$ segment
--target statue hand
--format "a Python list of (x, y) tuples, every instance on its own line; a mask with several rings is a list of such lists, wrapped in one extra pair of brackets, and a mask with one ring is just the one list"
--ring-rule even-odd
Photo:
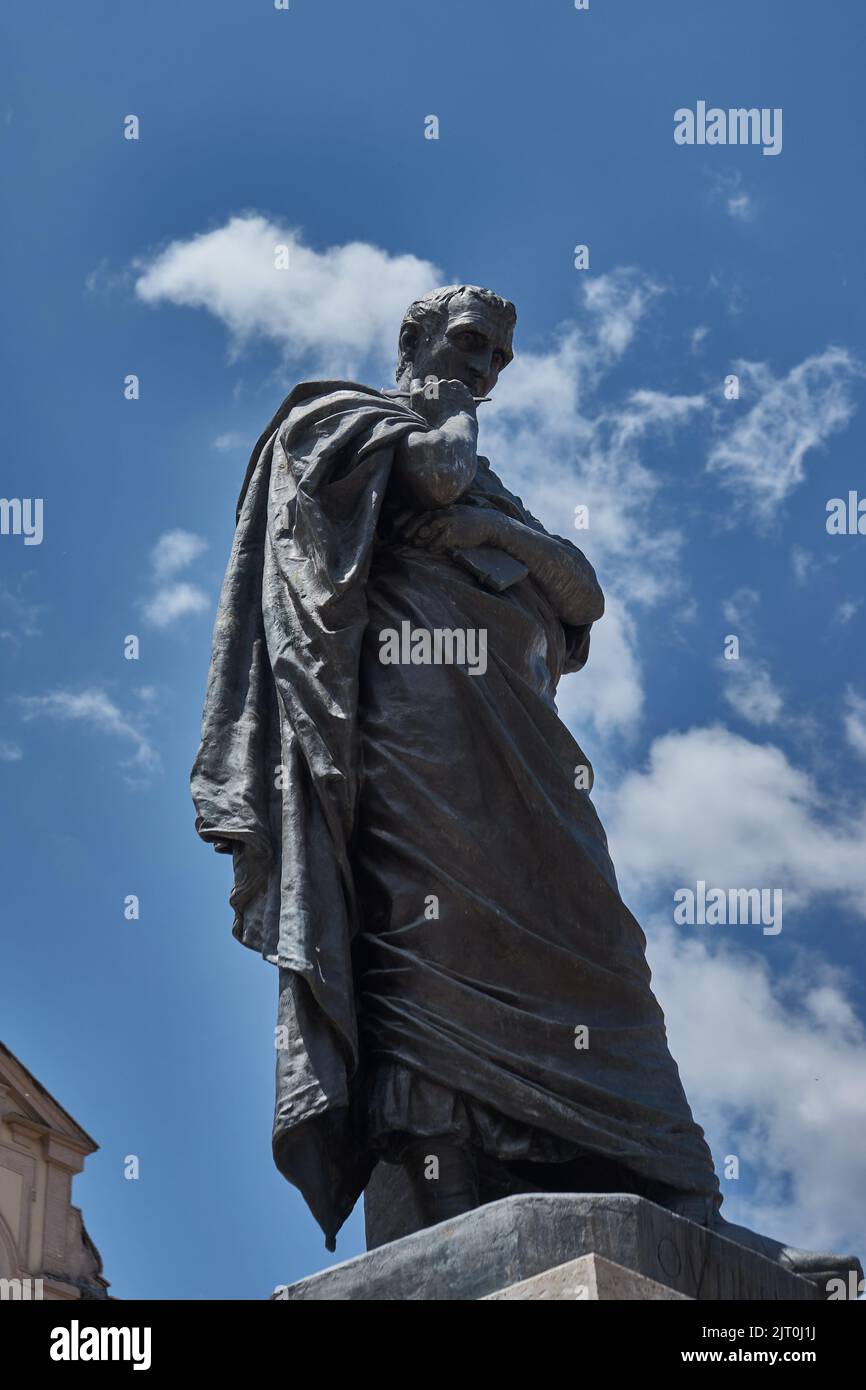
[(413, 517), (404, 528), (405, 537), (426, 549), (439, 553), (446, 553), (488, 545), (495, 546), (499, 543), (507, 518), (497, 511), (483, 507), (463, 505), (453, 505), (433, 512), (427, 512)]
[(476, 405), (471, 390), (460, 380), (440, 380), (435, 383), (436, 396), (429, 394), (434, 390), (433, 383), (426, 384), (416, 377), (410, 384), (410, 406), (415, 412), (423, 417), (432, 428), (439, 428), (448, 420), (457, 415), (468, 415), (477, 425), (476, 414)]

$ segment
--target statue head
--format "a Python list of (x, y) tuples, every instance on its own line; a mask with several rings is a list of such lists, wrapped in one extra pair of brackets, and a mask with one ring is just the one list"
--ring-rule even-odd
[(437, 289), (414, 302), (404, 315), (399, 337), (398, 383), (407, 388), (412, 377), (423, 380), (432, 375), (441, 380), (459, 379), (477, 396), (487, 395), (494, 388), (500, 372), (512, 359), (512, 335), (516, 320), (515, 305), (486, 289), (465, 284)]

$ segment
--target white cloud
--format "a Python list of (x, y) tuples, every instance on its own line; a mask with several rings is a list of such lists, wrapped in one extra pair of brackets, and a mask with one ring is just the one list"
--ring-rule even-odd
[(765, 663), (741, 658), (735, 661), (720, 659), (726, 673), (723, 695), (728, 704), (744, 719), (756, 725), (772, 725), (778, 721), (782, 713), (784, 702), (772, 679)]
[(186, 568), (208, 548), (208, 542), (202, 537), (181, 529), (174, 529), (161, 534), (151, 552), (151, 564), (156, 579), (162, 579), (175, 574), (181, 570)]
[(846, 691), (845, 700), (845, 706), (844, 725), (846, 737), (851, 747), (861, 756), (866, 757), (866, 700), (851, 688)]
[(4, 740), (0, 742), (0, 761), (7, 762), (14, 762), (23, 759), (23, 753), (19, 745), (11, 741)]
[(183, 617), (205, 611), (211, 606), (207, 595), (197, 586), (184, 581), (159, 586), (153, 595), (142, 603), (142, 608), (145, 619), (150, 625), (161, 629), (169, 626)]
[(726, 207), (729, 215), (735, 220), (748, 221), (752, 220), (755, 214), (754, 204), (749, 194), (742, 192), (729, 196), (726, 202)]
[(729, 635), (738, 637), (740, 645), (739, 655), (735, 658), (720, 656), (715, 665), (724, 672), (723, 698), (740, 717), (755, 725), (771, 725), (778, 722), (782, 714), (784, 701), (772, 678), (767, 662), (753, 654), (758, 645), (755, 620), (761, 597), (759, 592), (747, 586), (742, 586), (721, 604), (723, 616), (732, 629)]
[(236, 451), (249, 448), (249, 441), (237, 432), (228, 432), (217, 437), (212, 441), (211, 448), (220, 452), (236, 452)]
[(804, 460), (809, 451), (823, 447), (832, 434), (846, 426), (855, 410), (851, 392), (853, 380), (864, 373), (860, 364), (844, 349), (831, 347), (821, 354), (807, 358), (783, 377), (775, 377), (767, 364), (740, 361), (735, 364), (744, 398), (757, 394), (758, 400), (711, 450), (708, 461), (708, 470), (719, 473), (723, 484), (736, 491), (741, 506), (752, 508), (759, 523), (773, 520), (777, 509), (804, 478)]
[(801, 585), (805, 584), (809, 577), (819, 567), (813, 555), (799, 544), (794, 544), (791, 551), (791, 561), (796, 582)]
[[(493, 404), (481, 416), (480, 450), (492, 458), (496, 471), (551, 531), (565, 536), (584, 549), (598, 572), (607, 597), (606, 614), (593, 631), (591, 658), (585, 670), (561, 682), (558, 702), (563, 717), (581, 740), (590, 720), (600, 736), (634, 731), (643, 703), (636, 610), (656, 605), (678, 590), (677, 554), (682, 538), (670, 525), (658, 500), (663, 485), (658, 473), (647, 468), (642, 457), (650, 438), (670, 437), (706, 407), (704, 396), (677, 396), (637, 389), (615, 404), (603, 406), (597, 400), (600, 384), (633, 342), (660, 291), (654, 283), (629, 268), (596, 278), (586, 289), (582, 322), (564, 324), (553, 347), (546, 353), (521, 352), (500, 379)], [(589, 508), (589, 529), (575, 530), (574, 510), (579, 504)]]
[(25, 581), (21, 579), (15, 589), (0, 584), (0, 640), (5, 640), (17, 645), (21, 638), (37, 637), (41, 635), (39, 624), (42, 607), (27, 600), (23, 595)]
[(732, 318), (736, 318), (742, 314), (747, 302), (747, 296), (741, 282), (735, 277), (728, 274), (722, 277), (713, 272), (709, 277), (706, 287), (711, 291), (717, 293), (723, 298), (726, 312)]
[(702, 879), (710, 886), (782, 888), (786, 908), (799, 909), (818, 897), (834, 898), (859, 916), (866, 916), (866, 806), (838, 810), (826, 801), (813, 778), (792, 765), (782, 750), (772, 745), (752, 742), (719, 726), (670, 733), (653, 741), (646, 770), (627, 773), (613, 798), (613, 814), (608, 817), (614, 860), (624, 880), (638, 890), (654, 889), (664, 894)]
[(710, 331), (706, 325), (700, 325), (691, 331), (689, 338), (691, 351), (696, 354), (700, 352), (703, 344)]
[[(695, 1117), (704, 1127), (720, 1172), (726, 1155), (739, 1156), (742, 1185), (724, 1180), (725, 1216), (789, 1243), (816, 1250), (858, 1251), (866, 1240), (861, 1201), (861, 1155), (866, 1142), (866, 1036), (853, 1008), (845, 975), (798, 945), (784, 958), (795, 963), (775, 978), (755, 948), (769, 949), (762, 935), (744, 936), (751, 928), (674, 928), (672, 889), (704, 879), (710, 887), (780, 886), (787, 906), (801, 909), (814, 900), (835, 900), (866, 916), (866, 808), (841, 814), (823, 801), (812, 778), (792, 766), (781, 749), (751, 742), (720, 727), (668, 734), (652, 743), (647, 770), (628, 774), (612, 797), (613, 814), (607, 818), (612, 851), (627, 898), (640, 898), (642, 907), (669, 897), (670, 915), (643, 914), (655, 991), (665, 1011), (669, 1037)], [(866, 715), (866, 701), (849, 702), (860, 718)], [(789, 944), (797, 918), (786, 921)]]
[(852, 620), (860, 609), (863, 601), (861, 597), (856, 599), (846, 600), (837, 606), (834, 616), (837, 623), (844, 625)]
[[(409, 303), (445, 281), (435, 264), (412, 255), (394, 255), (361, 241), (317, 251), (304, 244), (299, 230), (255, 214), (236, 215), (214, 230), (171, 243), (164, 251), (137, 265), (136, 293), (147, 303), (168, 302), (207, 310), (227, 325), (235, 352), (252, 338), (263, 337), (276, 343), (288, 357), (312, 356), (322, 371), (352, 373), (366, 356), (391, 364), (396, 360), (397, 333), (402, 315)], [(289, 269), (275, 269), (276, 246), (288, 246)]]
[(154, 580), (154, 590), (150, 596), (140, 601), (145, 621), (157, 628), (163, 629), (185, 616), (206, 611), (211, 606), (208, 597), (199, 586), (187, 581), (179, 581), (174, 578), (179, 572), (187, 568), (207, 550), (209, 544), (203, 537), (181, 529), (173, 529), (162, 534), (154, 545), (150, 556)]
[(665, 1011), (670, 1040), (695, 1117), (704, 1126), (720, 1175), (726, 1154), (740, 1157), (741, 1181), (723, 1181), (723, 1216), (806, 1249), (860, 1253), (866, 1242), (862, 1197), (862, 1155), (866, 1147), (866, 1037), (850, 1003), (846, 978), (809, 954), (791, 971), (776, 981), (758, 956), (726, 946), (712, 948), (689, 928), (676, 930), (669, 921), (649, 920), (646, 924), (654, 988)]
[(590, 724), (602, 738), (634, 728), (641, 717), (644, 701), (643, 685), (637, 651), (637, 636), (633, 619), (624, 605), (614, 599), (607, 603), (604, 619), (592, 630), (590, 660), (582, 672), (564, 677), (559, 684), (556, 703), (561, 719), (573, 730), (578, 741)]
[(757, 210), (754, 198), (743, 187), (743, 177), (740, 171), (723, 172), (718, 170), (713, 176), (709, 196), (710, 203), (722, 203), (728, 215), (732, 220), (746, 222), (754, 220)]
[(722, 602), (722, 610), (725, 620), (729, 623), (736, 626), (740, 632), (751, 632), (755, 614), (760, 602), (760, 593), (747, 586), (741, 586), (736, 592)]
[(620, 357), (631, 344), (638, 326), (645, 317), (651, 303), (662, 291), (657, 284), (634, 268), (622, 268), (612, 273), (595, 276), (584, 283), (584, 305), (596, 320), (595, 329), (597, 345), (613, 359)]
[(92, 688), (79, 692), (59, 690), (43, 696), (19, 697), (18, 701), (25, 719), (47, 718), (84, 724), (99, 732), (125, 740), (133, 745), (134, 753), (121, 765), (145, 772), (153, 771), (159, 764), (158, 754), (140, 728), (124, 714), (103, 689)]

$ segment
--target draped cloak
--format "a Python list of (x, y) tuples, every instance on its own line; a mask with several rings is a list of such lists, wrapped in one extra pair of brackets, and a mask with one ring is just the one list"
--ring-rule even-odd
[[(709, 1150), (688, 1106), (650, 984), (643, 933), (620, 898), (603, 828), (575, 771), (588, 761), (555, 712), (556, 682), (586, 662), (590, 627), (565, 627), (530, 576), (497, 593), (451, 557), (423, 551), (400, 536), (389, 482), (395, 450), (408, 433), (429, 428), (403, 401), (354, 382), (301, 383), (286, 399), (253, 451), (239, 501), (236, 533), (215, 623), (210, 674), (192, 786), (198, 834), (234, 859), (234, 936), (280, 969), (280, 1006), (273, 1150), (278, 1168), (301, 1190), (330, 1247), (376, 1163), (368, 1130), (368, 1081), (374, 1077), (380, 1117), (412, 1076), (465, 1096), (481, 1144), (500, 1146), (528, 1128), (566, 1151), (608, 1156), (661, 1185), (718, 1198)], [(384, 665), (379, 638), (407, 623), (414, 630), (475, 629), (487, 633), (487, 669), (473, 675), (466, 665)], [(461, 503), (495, 507), (536, 530), (544, 530), (481, 459), (476, 481)]]

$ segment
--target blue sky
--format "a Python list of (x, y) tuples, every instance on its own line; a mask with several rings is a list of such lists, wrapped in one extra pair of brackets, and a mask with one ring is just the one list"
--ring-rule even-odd
[[(866, 485), (861, 59), (866, 13), (854, 0), (821, 7), (804, 0), (593, 0), (587, 13), (562, 0), (409, 6), (390, 0), (294, 0), (284, 13), (263, 0), (152, 0), (147, 6), (19, 7), (5, 22), (0, 140), (5, 187), (4, 497), (44, 499), (43, 544), (0, 535), (0, 775), (4, 804), (0, 1035), (101, 1145), (74, 1189), (118, 1297), (256, 1298), (329, 1262), (316, 1225), (270, 1162), (275, 973), (230, 937), (228, 865), (196, 840), (186, 781), (197, 741), (215, 600), (231, 540), (234, 504), (250, 446), (295, 380), (335, 372), (390, 385), (399, 313), (415, 294), (454, 280), (487, 284), (518, 304), (517, 353), (483, 419), (483, 443), (496, 471), (552, 529), (568, 534), (576, 504), (590, 506), (590, 528), (578, 535), (609, 597), (587, 670), (562, 684), (561, 710), (597, 769), (597, 796), (627, 899), (642, 922), (675, 1056), (718, 1161), (738, 1155), (740, 1178), (723, 1180), (727, 1214), (800, 1244), (865, 1249), (866, 1225), (858, 1160), (866, 1142), (863, 940), (866, 895), (865, 537), (827, 535), (826, 502)], [(674, 927), (672, 892), (699, 879), (724, 887), (781, 887), (786, 911), (777, 937), (752, 926)], [(783, 151), (674, 144), (674, 110), (697, 104), (783, 108)], [(363, 1249), (360, 1206), (340, 1236), (336, 1259)], [(740, 661), (722, 660), (725, 635), (740, 637)], [(140, 1180), (123, 1179), (124, 1155), (140, 1156)], [(289, 271), (273, 269), (274, 245), (290, 246)], [(590, 246), (590, 270), (574, 270), (576, 244)], [(140, 920), (124, 920), (126, 895), (140, 895)], [(126, 115), (140, 117), (140, 140), (123, 139)], [(127, 374), (140, 377), (140, 400), (123, 399)], [(140, 660), (124, 660), (126, 635), (140, 637)], [(728, 374), (740, 376), (740, 400), (723, 398)], [(440, 118), (439, 140), (423, 138), (429, 114)]]

